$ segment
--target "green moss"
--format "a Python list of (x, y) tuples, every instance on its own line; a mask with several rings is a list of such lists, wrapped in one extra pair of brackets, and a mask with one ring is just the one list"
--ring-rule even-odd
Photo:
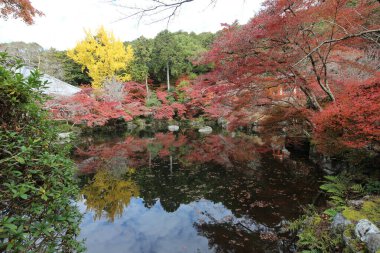
[(322, 219), (319, 215), (316, 215), (313, 220), (313, 224), (315, 225), (319, 225), (323, 220)]
[(362, 212), (366, 215), (368, 219), (374, 222), (379, 222), (380, 220), (380, 197), (376, 197), (378, 198), (375, 198), (370, 201), (366, 201), (363, 203)]
[(370, 220), (374, 222), (379, 222), (380, 220), (380, 197), (373, 197), (373, 198), (369, 200), (364, 202), (362, 206), (359, 210), (357, 210), (351, 207), (345, 207), (345, 208), (342, 213), (344, 217), (350, 220), (354, 221), (358, 221), (362, 219), (366, 219)]
[(346, 207), (343, 211), (342, 213), (345, 218), (350, 220), (353, 221), (358, 221), (362, 219), (364, 219), (367, 217), (364, 214), (359, 211), (349, 208), (351, 207)]
[(347, 238), (351, 238), (355, 235), (353, 233), (354, 229), (354, 225), (352, 224), (351, 224), (349, 225), (345, 228), (345, 229), (343, 233), (345, 237), (346, 236)]

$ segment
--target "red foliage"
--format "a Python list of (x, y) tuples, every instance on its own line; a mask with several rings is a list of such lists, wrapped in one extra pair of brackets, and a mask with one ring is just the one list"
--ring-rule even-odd
[(123, 108), (121, 102), (107, 101), (97, 99), (93, 96), (86, 94), (87, 90), (74, 95), (75, 96), (70, 97), (65, 97), (57, 98), (53, 100), (47, 102), (46, 107), (50, 109), (55, 119), (64, 119), (72, 122), (76, 124), (85, 124), (88, 126), (100, 126), (104, 125), (111, 119), (117, 119), (122, 118), (127, 121), (132, 120), (132, 118)]
[(173, 103), (172, 102), (171, 106), (174, 110), (179, 118), (183, 118), (186, 113), (187, 110), (185, 105), (184, 105), (180, 103), (175, 103), (177, 102)]
[[(209, 135), (204, 138), (193, 140), (192, 138), (188, 139), (185, 135), (169, 133), (158, 133), (152, 138), (147, 139), (130, 136), (115, 142), (93, 145), (85, 149), (77, 149), (75, 153), (78, 159), (79, 167), (82, 173), (89, 173), (94, 172), (99, 169), (103, 169), (119, 158), (122, 162), (128, 160), (128, 166), (136, 168), (148, 166), (157, 155), (161, 158), (165, 158), (171, 156), (176, 156), (178, 161), (184, 164), (192, 164), (212, 162), (225, 166), (233, 167), (234, 164), (257, 159), (261, 153), (270, 151), (270, 148), (260, 144), (257, 144), (249, 138), (233, 138), (228, 136), (218, 135)], [(180, 150), (184, 148), (185, 152)], [(243, 149), (238, 147), (245, 147)]]
[(150, 107), (145, 106), (146, 96), (145, 85), (134, 82), (128, 82), (123, 85), (121, 91), (119, 85), (114, 88), (110, 87), (104, 90), (94, 90), (91, 88), (85, 88), (79, 93), (71, 97), (58, 97), (48, 102), (45, 106), (51, 110), (55, 119), (63, 119), (71, 122), (75, 124), (85, 124), (90, 127), (95, 126), (101, 126), (106, 124), (112, 119), (123, 119), (127, 121), (139, 116), (148, 117), (152, 116), (156, 119), (171, 119), (176, 116), (181, 118), (185, 115), (187, 110), (186, 106), (177, 102), (171, 103), (167, 98), (169, 94), (165, 91), (157, 91), (157, 95), (162, 105)]
[(156, 91), (157, 97), (157, 98), (165, 104), (169, 104), (168, 103), (167, 97), (168, 95), (166, 91), (162, 91), (158, 90)]
[(145, 103), (146, 95), (146, 90), (144, 85), (136, 82), (128, 82), (124, 84), (124, 91), (125, 95), (124, 100), (123, 102), (126, 103), (136, 102)]
[[(342, 133), (337, 137), (342, 144), (352, 147), (364, 146), (370, 142), (378, 141), (378, 119), (375, 114), (378, 109), (378, 89), (374, 87), (369, 89), (354, 84), (369, 77), (378, 75), (378, 48), (372, 41), (380, 29), (378, 14), (380, 7), (379, 1), (364, 0), (358, 1), (341, 0), (313, 1), (296, 0), (292, 1), (280, 0), (268, 0), (264, 2), (263, 9), (247, 24), (241, 26), (237, 24), (226, 25), (214, 43), (212, 49), (201, 58), (200, 63), (215, 63), (214, 71), (198, 79), (194, 85), (188, 89), (188, 96), (192, 98), (190, 109), (198, 109), (213, 117), (223, 117), (229, 121), (229, 127), (243, 126), (261, 120), (275, 124), (275, 120), (287, 122), (290, 129), (292, 119), (301, 119), (301, 128), (310, 129), (310, 114), (316, 115), (312, 118), (317, 129), (316, 134), (321, 142), (322, 137), (336, 138), (325, 134), (324, 129), (341, 129)], [(358, 102), (357, 110), (349, 104), (352, 99)], [(373, 57), (367, 53), (370, 47), (375, 47)], [(371, 90), (371, 95), (365, 92)]]
[(318, 142), (320, 148), (326, 151), (333, 152), (340, 149), (344, 146), (354, 148), (363, 147), (369, 144), (380, 143), (380, 137), (380, 73), (375, 78), (369, 79), (361, 84), (355, 83), (346, 83), (344, 90), (337, 95), (337, 102), (329, 105), (321, 112), (314, 115), (313, 120), (316, 126), (315, 133), (315, 137)]
[(154, 118), (159, 120), (164, 119), (172, 119), (175, 113), (173, 108), (169, 105), (163, 104), (165, 105), (158, 106), (153, 108), (154, 114)]
[(4, 18), (6, 19), (10, 16), (17, 19), (18, 18), (22, 19), (24, 22), (30, 25), (34, 23), (34, 19), (36, 16), (40, 16), (44, 15), (42, 12), (34, 8), (29, 0), (0, 0), (0, 18)]

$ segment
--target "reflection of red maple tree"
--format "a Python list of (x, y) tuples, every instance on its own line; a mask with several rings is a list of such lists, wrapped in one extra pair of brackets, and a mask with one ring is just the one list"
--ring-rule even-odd
[[(155, 151), (160, 158), (165, 158), (171, 156), (177, 156), (178, 160), (185, 162), (200, 163), (213, 162), (223, 166), (232, 167), (234, 163), (255, 160), (258, 153), (269, 151), (264, 146), (255, 144), (250, 138), (236, 138), (220, 135), (211, 135), (200, 139), (192, 140), (182, 134), (176, 135), (172, 133), (158, 133), (152, 138), (141, 138), (130, 136), (126, 137), (124, 140), (94, 145), (81, 149), (77, 149), (76, 154), (82, 162), (80, 166), (82, 173), (87, 173), (101, 168), (106, 163), (116, 157), (120, 157), (125, 158), (128, 162), (128, 166), (136, 168), (148, 166), (150, 154)], [(187, 152), (180, 152), (180, 148), (185, 148)]]

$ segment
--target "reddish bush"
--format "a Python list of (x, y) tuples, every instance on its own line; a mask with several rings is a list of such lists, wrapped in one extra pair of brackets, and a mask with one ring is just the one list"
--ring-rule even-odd
[(322, 112), (316, 113), (312, 119), (316, 127), (314, 134), (320, 148), (325, 151), (336, 152), (345, 147), (354, 148), (359, 148), (371, 144), (380, 142), (380, 73), (377, 76), (360, 84), (356, 83), (347, 83), (344, 88), (337, 96), (336, 102), (327, 105)]

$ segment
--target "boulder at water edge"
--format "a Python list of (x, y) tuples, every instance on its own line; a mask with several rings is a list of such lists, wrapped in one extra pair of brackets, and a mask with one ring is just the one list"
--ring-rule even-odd
[(206, 126), (201, 128), (197, 131), (204, 134), (208, 134), (212, 133), (213, 130), (210, 126)]
[(169, 131), (174, 132), (179, 131), (179, 126), (175, 125), (169, 125), (168, 128)]
[(355, 228), (355, 233), (358, 238), (362, 241), (366, 243), (369, 250), (369, 252), (374, 253), (378, 252), (379, 249), (380, 251), (380, 231), (373, 223), (366, 219), (361, 219), (357, 224)]

